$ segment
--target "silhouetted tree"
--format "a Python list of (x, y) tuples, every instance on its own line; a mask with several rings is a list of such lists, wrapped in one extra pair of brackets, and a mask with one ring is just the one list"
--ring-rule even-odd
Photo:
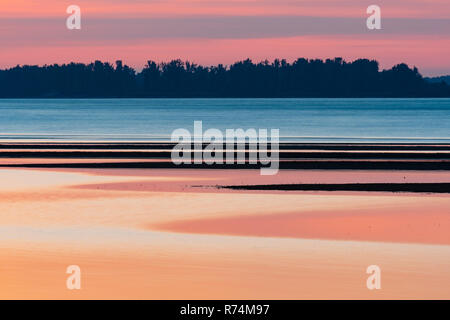
[(207, 67), (179, 60), (161, 63), (149, 60), (141, 72), (137, 73), (118, 59), (114, 66), (106, 62), (96, 61), (90, 64), (72, 63), (60, 65), (28, 66), (18, 66), (0, 71), (0, 98), (23, 98), (40, 97), (47, 98), (70, 97), (246, 97), (450, 97), (450, 85), (443, 81), (426, 81), (415, 67), (411, 68), (404, 64), (399, 64), (388, 70), (379, 71), (379, 65), (377, 61), (365, 59), (359, 59), (352, 62), (347, 62), (341, 58), (321, 60), (300, 58), (291, 63), (276, 58), (273, 62), (265, 61), (255, 63), (249, 59), (237, 62), (229, 66), (220, 65)]

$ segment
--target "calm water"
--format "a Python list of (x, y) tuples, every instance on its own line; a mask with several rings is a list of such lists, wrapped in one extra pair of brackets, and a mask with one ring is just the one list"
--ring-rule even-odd
[(34, 139), (93, 140), (156, 140), (167, 139), (176, 128), (185, 128), (192, 131), (194, 120), (202, 120), (204, 130), (211, 128), (226, 129), (245, 128), (280, 128), (280, 133), (286, 140), (305, 141), (396, 141), (450, 142), (450, 99), (98, 99), (82, 99), (52, 100), (33, 99), (29, 100), (0, 100), (0, 140)]

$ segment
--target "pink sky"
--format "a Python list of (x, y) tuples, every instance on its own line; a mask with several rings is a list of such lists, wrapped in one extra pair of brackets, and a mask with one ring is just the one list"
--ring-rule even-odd
[[(206, 65), (221, 63), (227, 64), (249, 57), (257, 61), (266, 59), (281, 58), (292, 60), (299, 57), (314, 58), (344, 57), (349, 60), (362, 57), (377, 59), (383, 68), (388, 68), (397, 63), (403, 62), (416, 66), (426, 75), (450, 74), (450, 0), (376, 0), (382, 11), (382, 31), (368, 31), (365, 26), (367, 6), (376, 2), (356, 0), (150, 0), (73, 0), (69, 1), (53, 0), (0, 0), (0, 68), (23, 64), (40, 64), (63, 63), (72, 61), (87, 62), (97, 59), (112, 61), (119, 59), (140, 70), (148, 59), (160, 61), (176, 58), (187, 59)], [(66, 8), (72, 4), (80, 6), (82, 13), (82, 30), (69, 30), (65, 28)]]

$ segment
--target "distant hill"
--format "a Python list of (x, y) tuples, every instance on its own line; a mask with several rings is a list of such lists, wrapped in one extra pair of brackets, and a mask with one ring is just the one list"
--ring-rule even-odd
[(444, 82), (450, 85), (450, 75), (446, 76), (434, 77), (430, 77), (424, 79), (432, 83), (437, 83)]
[(255, 63), (249, 59), (237, 62), (231, 65), (203, 66), (179, 60), (161, 63), (149, 61), (140, 73), (116, 60), (115, 66), (107, 62), (98, 61), (88, 64), (77, 63), (36, 66), (20, 66), (0, 71), (0, 98), (128, 98), (151, 97), (186, 98), (267, 98), (309, 97), (450, 97), (450, 85), (440, 82), (426, 81), (415, 67), (411, 68), (405, 64), (401, 63), (388, 70), (379, 70), (379, 64), (376, 60), (360, 59), (350, 62), (337, 58), (324, 60), (300, 58), (291, 63), (284, 60), (266, 61)]

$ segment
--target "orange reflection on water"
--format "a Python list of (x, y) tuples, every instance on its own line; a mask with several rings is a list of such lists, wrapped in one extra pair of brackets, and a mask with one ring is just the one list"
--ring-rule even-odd
[[(412, 298), (437, 299), (450, 298), (450, 226), (449, 221), (450, 197), (421, 194), (314, 193), (228, 192), (219, 189), (193, 186), (269, 181), (248, 171), (182, 170), (74, 170), (0, 170), (0, 298), (54, 298), (69, 299), (73, 298), (198, 299), (297, 299), (305, 298), (346, 299)], [(315, 181), (391, 179), (425, 180), (430, 181), (445, 179), (437, 174), (415, 173), (385, 175), (368, 173), (310, 172), (284, 173), (270, 181)], [(374, 263), (382, 268), (382, 291), (369, 291), (366, 287), (366, 267)], [(66, 267), (73, 264), (80, 265), (82, 272), (82, 291), (69, 291), (66, 287)]]

